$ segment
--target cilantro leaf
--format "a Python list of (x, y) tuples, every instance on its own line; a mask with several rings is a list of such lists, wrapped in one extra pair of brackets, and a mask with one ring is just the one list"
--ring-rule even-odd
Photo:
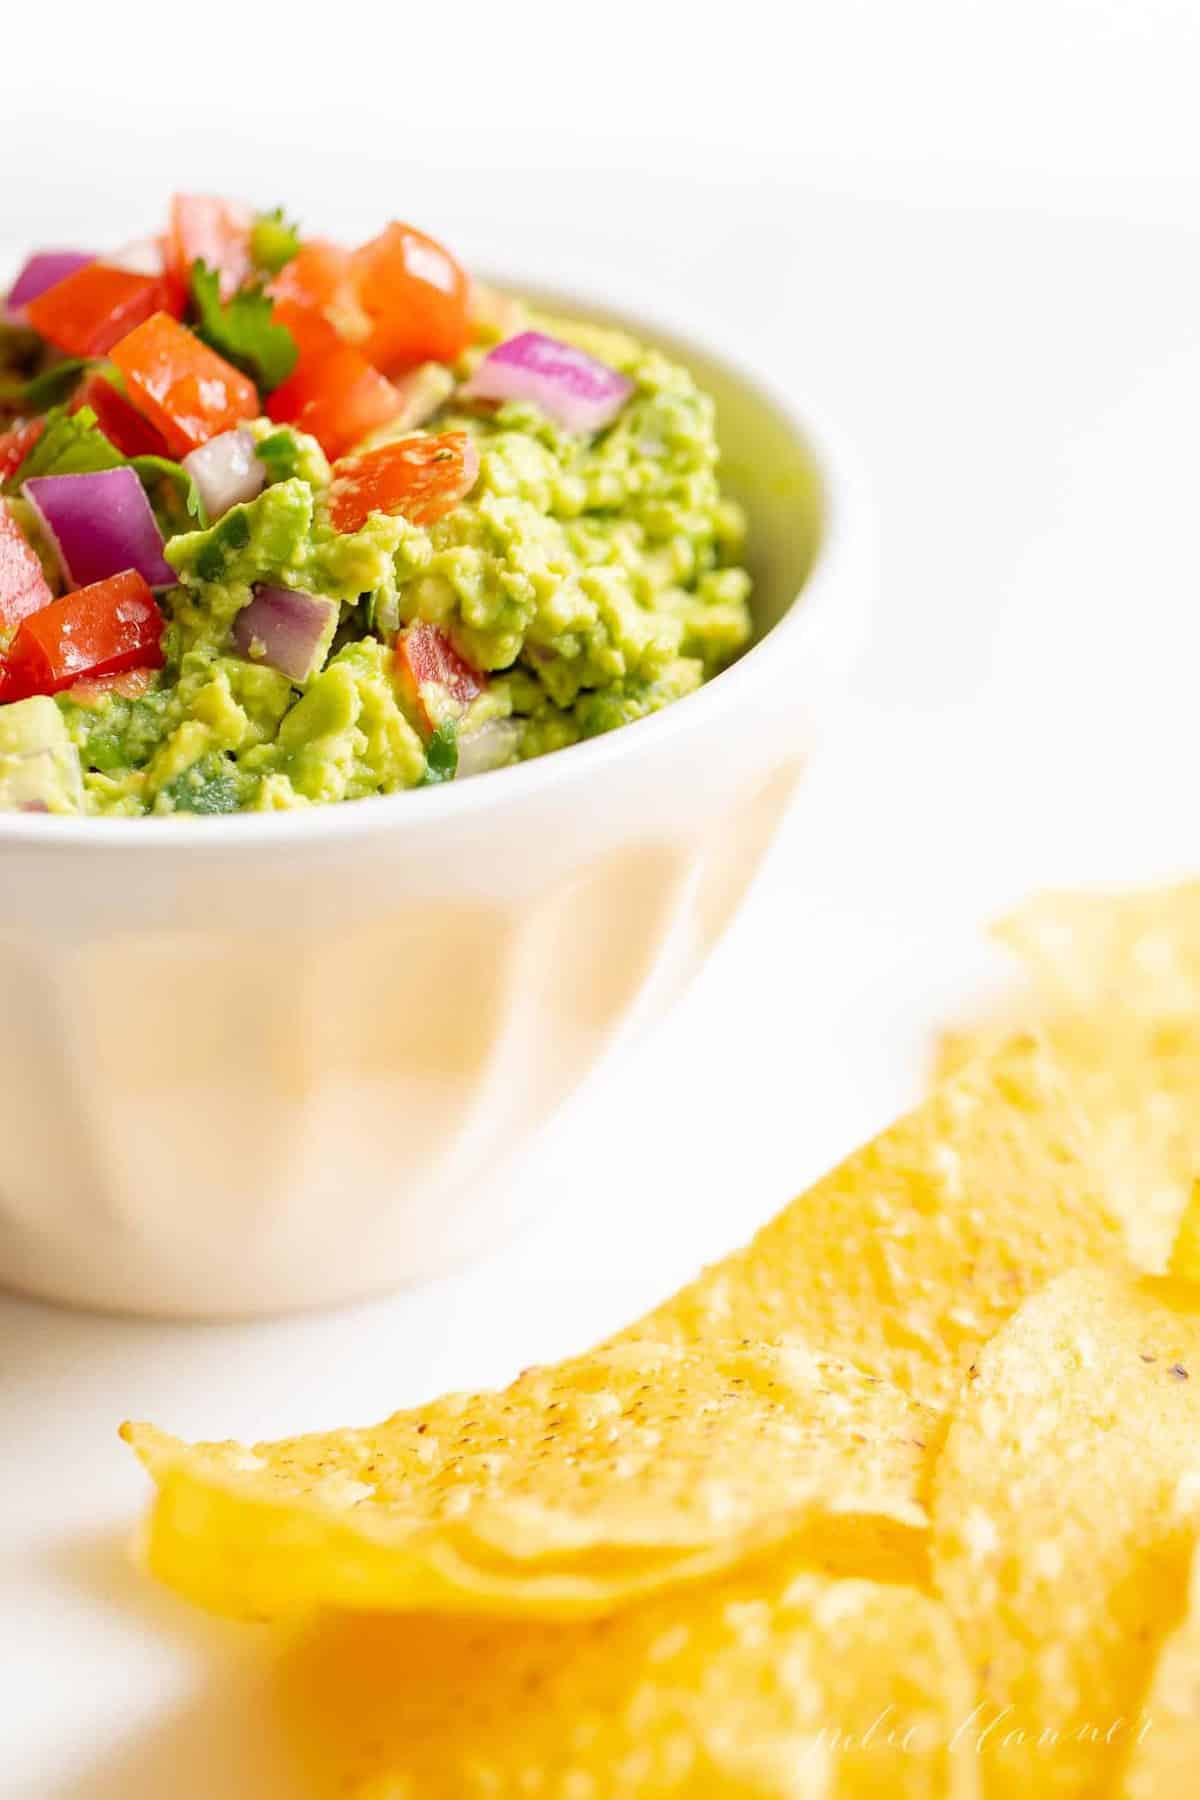
[(431, 735), (426, 746), (426, 769), (420, 785), (432, 785), (455, 779), (458, 762), (458, 733), (457, 720), (447, 717), (437, 725)]
[(0, 380), (0, 411), (17, 413), (27, 416), (40, 414), (67, 400), (82, 376), (92, 365), (87, 359), (64, 359), (23, 380)]
[(286, 219), (282, 206), (257, 216), (251, 229), (251, 254), (256, 267), (271, 275), (276, 274), (295, 257), (302, 245), (298, 227)]
[(168, 533), (187, 528), (188, 519), (207, 524), (199, 493), (190, 475), (177, 461), (150, 455), (127, 459), (100, 430), (95, 412), (86, 406), (71, 414), (62, 405), (48, 412), (44, 431), (6, 485), (8, 491), (18, 492), (25, 481), (38, 476), (89, 473), (126, 466), (135, 469)]
[(120, 467), (126, 460), (99, 428), (96, 413), (89, 407), (82, 407), (72, 415), (61, 404), (47, 414), (45, 428), (20, 466), (10, 478), (8, 486), (15, 490), (31, 478), (49, 475), (88, 473)]
[(199, 261), (193, 265), (191, 281), (192, 295), (197, 317), (195, 330), (203, 341), (254, 380), (261, 389), (269, 392), (283, 383), (295, 367), (299, 351), (290, 331), (273, 320), (273, 303), (267, 294), (252, 288), (236, 292), (226, 304), (221, 301), (218, 274)]

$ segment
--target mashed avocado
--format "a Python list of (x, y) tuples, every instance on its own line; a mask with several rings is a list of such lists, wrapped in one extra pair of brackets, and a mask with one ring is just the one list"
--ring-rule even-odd
[[(417, 787), (453, 771), (457, 749), (491, 727), (492, 766), (541, 755), (642, 717), (693, 691), (739, 652), (749, 637), (749, 578), (737, 562), (744, 528), (738, 508), (720, 494), (714, 406), (685, 369), (620, 334), (539, 321), (539, 328), (600, 357), (632, 386), (613, 422), (594, 432), (567, 429), (529, 401), (480, 402), (463, 389), (485, 352), (478, 344), (453, 363), (454, 386), (420, 428), (425, 434), (464, 433), (478, 452), (478, 474), (465, 497), (431, 524), (376, 510), (349, 531), (331, 520), (331, 465), (312, 436), (262, 419), (251, 426), (267, 481), (260, 494), (204, 527), (166, 536), (165, 556), (179, 583), (158, 597), (167, 623), (164, 666), (132, 689), (116, 678), (58, 692), (53, 703), (80, 758), (82, 811), (123, 815), (286, 809)], [(233, 641), (237, 618), (265, 586), (335, 601), (313, 672), (298, 680)], [(434, 627), (478, 680), (455, 706), (398, 678), (396, 643), (417, 623)], [(366, 441), (372, 449), (403, 435), (387, 426)], [(8, 706), (10, 739), (29, 700)], [(40, 702), (35, 723), (44, 750), (47, 718)]]

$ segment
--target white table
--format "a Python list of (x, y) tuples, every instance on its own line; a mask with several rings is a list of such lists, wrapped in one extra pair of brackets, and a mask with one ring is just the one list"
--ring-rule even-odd
[[(185, 1434), (257, 1436), (370, 1418), (448, 1386), (495, 1382), (615, 1325), (735, 1241), (918, 1091), (933, 1031), (997, 972), (976, 933), (986, 916), (1035, 885), (1085, 876), (1140, 878), (1196, 856), (1195, 694), (1200, 654), (1200, 258), (1184, 223), (1111, 217), (1032, 192), (1012, 208), (931, 177), (918, 203), (880, 164), (871, 180), (836, 174), (771, 190), (727, 167), (717, 188), (642, 179), (634, 168), (585, 178), (586, 193), (612, 195), (611, 209), (536, 230), (546, 191), (530, 188), (502, 229), (461, 173), (422, 174), (420, 220), (495, 259), (616, 287), (622, 266), (659, 281), (662, 311), (699, 289), (735, 337), (745, 329), (855, 437), (876, 489), (885, 572), (873, 645), (837, 735), (808, 781), (746, 912), (673, 1019), (561, 1117), (523, 1178), (542, 1200), (541, 1221), (491, 1264), (435, 1288), (337, 1315), (242, 1327), (182, 1328), (90, 1318), (0, 1298), (0, 1576), (7, 1656), (0, 1710), (0, 1800), (199, 1800), (275, 1793), (255, 1702), (254, 1635), (195, 1618), (135, 1572), (126, 1550), (147, 1487), (114, 1431), (122, 1415), (149, 1416)], [(66, 229), (73, 204), (59, 186), (46, 201)], [(133, 207), (112, 235), (140, 228)]]

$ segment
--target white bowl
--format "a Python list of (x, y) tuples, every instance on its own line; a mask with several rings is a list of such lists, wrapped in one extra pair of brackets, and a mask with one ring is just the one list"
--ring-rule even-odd
[(289, 815), (103, 821), (0, 814), (0, 1283), (66, 1303), (160, 1315), (241, 1316), (330, 1303), (429, 1277), (504, 1237), (520, 1184), (497, 1176), (620, 1036), (662, 1011), (726, 927), (761, 860), (860, 639), (871, 574), (867, 522), (843, 464), (805, 412), (737, 366), (637, 315), (543, 294), (556, 309), (621, 322), (686, 360), (718, 400), (726, 486), (748, 506), (759, 641), (732, 669), (661, 714), (539, 761), (458, 784)]

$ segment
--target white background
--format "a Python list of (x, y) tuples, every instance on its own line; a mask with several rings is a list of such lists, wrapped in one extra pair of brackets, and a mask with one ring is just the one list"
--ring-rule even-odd
[(1130, 880), (1194, 861), (1200, 507), (1200, 8), (1164, 0), (832, 0), (826, 5), (714, 7), (614, 5), (272, 8), (239, 6), (31, 9), (4, 24), (2, 234), (16, 242), (113, 244), (155, 226), (171, 187), (239, 191), (351, 240), (390, 215), (410, 218), (483, 261), (569, 282), (656, 289), (661, 313), (697, 302), (855, 441), (875, 494), (884, 571), (871, 646), (852, 696), (742, 919), (671, 1022), (606, 1076), (550, 1130), (524, 1179), (543, 1219), (503, 1256), (460, 1280), (340, 1316), (238, 1328), (173, 1328), (85, 1318), (0, 1299), (0, 1598), (6, 1675), (0, 1693), (0, 1800), (194, 1800), (282, 1794), (255, 1691), (255, 1634), (194, 1619), (135, 1571), (127, 1551), (145, 1484), (113, 1433), (122, 1415), (151, 1416), (186, 1434), (251, 1436), (371, 1417), (448, 1385), (493, 1382), (613, 1325), (731, 1243), (918, 1090), (932, 1035), (994, 972), (977, 939), (982, 920), (1035, 885), (1087, 876)]

